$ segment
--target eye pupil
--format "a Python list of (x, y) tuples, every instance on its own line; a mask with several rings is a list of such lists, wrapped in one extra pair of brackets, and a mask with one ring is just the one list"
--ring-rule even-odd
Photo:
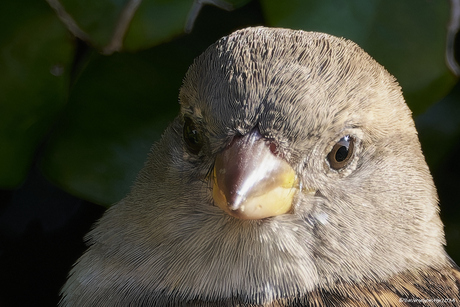
[(195, 124), (189, 117), (185, 117), (184, 120), (183, 137), (189, 151), (194, 154), (198, 154), (201, 149), (202, 145), (202, 139), (198, 129), (197, 128)]
[(349, 136), (345, 136), (338, 141), (333, 147), (331, 151), (327, 157), (329, 164), (332, 169), (337, 170), (344, 168), (350, 161), (353, 155), (354, 149), (354, 139)]
[(197, 144), (199, 143), (198, 137), (198, 133), (197, 130), (191, 129), (189, 128), (191, 127), (187, 127), (187, 134), (188, 140), (190, 143)]
[(336, 161), (338, 162), (342, 162), (347, 158), (348, 154), (348, 148), (344, 146), (341, 146), (337, 151), (335, 157)]

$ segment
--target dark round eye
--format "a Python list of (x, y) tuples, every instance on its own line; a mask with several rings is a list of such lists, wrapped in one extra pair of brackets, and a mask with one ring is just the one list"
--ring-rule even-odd
[(198, 154), (202, 147), (202, 138), (195, 124), (189, 117), (185, 117), (184, 119), (183, 136), (184, 139), (188, 149), (192, 154)]
[(333, 170), (338, 170), (346, 166), (350, 161), (354, 151), (354, 139), (349, 136), (345, 136), (338, 141), (333, 147), (331, 151), (327, 157), (330, 165)]

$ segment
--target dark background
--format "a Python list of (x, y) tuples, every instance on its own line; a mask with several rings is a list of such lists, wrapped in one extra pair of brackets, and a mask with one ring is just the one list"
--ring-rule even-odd
[[(43, 175), (39, 162), (44, 152), (45, 139), (35, 154), (35, 160), (25, 181), (17, 189), (0, 190), (0, 306), (52, 306), (57, 304), (59, 291), (71, 266), (84, 250), (83, 236), (103, 213), (106, 208), (74, 196), (62, 190)], [(460, 190), (460, 142), (457, 140), (450, 145), (450, 151), (434, 166), (430, 165), (439, 195), (441, 207), (441, 216), (446, 226), (447, 250), (456, 262), (460, 264), (460, 216), (458, 191)], [(265, 24), (258, 1), (254, 1), (234, 12), (227, 12), (211, 6), (204, 7), (196, 23), (192, 34), (183, 36), (176, 40), (177, 47), (189, 48), (196, 56), (204, 50), (194, 47), (194, 41), (205, 39), (208, 45), (231, 31), (247, 26)], [(446, 125), (452, 122), (442, 120), (442, 115), (449, 114), (454, 125), (459, 121), (460, 85), (456, 84), (447, 99), (432, 106), (427, 112), (415, 118), (424, 152), (436, 152), (436, 148), (429, 147), (433, 138), (438, 138), (443, 129), (442, 122)], [(80, 60), (93, 49), (79, 40), (73, 66), (78, 66)], [(441, 115), (440, 125), (433, 129), (430, 124), (433, 114)]]

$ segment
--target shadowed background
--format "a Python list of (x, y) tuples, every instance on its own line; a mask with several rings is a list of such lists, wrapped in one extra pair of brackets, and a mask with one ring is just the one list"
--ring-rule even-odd
[[(143, 164), (151, 145), (179, 110), (177, 95), (184, 74), (195, 57), (220, 37), (247, 26), (265, 25), (326, 32), (354, 40), (398, 78), (408, 103), (413, 112), (423, 149), (437, 186), (441, 205), (441, 216), (446, 226), (447, 252), (460, 264), (460, 212), (459, 208), (460, 136), (460, 87), (445, 63), (445, 57), (451, 10), (449, 1), (381, 1), (377, 0), (329, 1), (300, 1), (250, 0), (230, 1), (236, 9), (229, 12), (210, 5), (203, 7), (190, 34), (182, 33), (193, 1), (143, 1), (134, 11), (132, 6), (135, 1), (109, 0), (99, 1), (51, 0), (47, 2), (27, 0), (21, 2), (5, 1), (0, 4), (0, 232), (0, 306), (25, 306), (56, 305), (58, 293), (72, 264), (85, 249), (82, 237), (109, 206), (123, 197)], [(127, 15), (129, 22), (122, 28)]]

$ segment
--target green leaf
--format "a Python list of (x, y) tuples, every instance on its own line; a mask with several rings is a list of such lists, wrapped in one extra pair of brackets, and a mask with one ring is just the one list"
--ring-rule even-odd
[(187, 1), (181, 0), (144, 0), (139, 7), (132, 21), (124, 41), (125, 49), (130, 50), (145, 49), (159, 44), (159, 43), (167, 41), (176, 36), (183, 33), (188, 13), (193, 3), (192, 0)]
[(451, 92), (439, 102), (433, 105), (424, 113), (418, 116), (415, 120), (420, 139), (425, 157), (432, 170), (434, 170), (445, 160), (449, 153), (453, 152), (455, 146), (460, 139), (460, 103), (460, 84), (457, 84)]
[(64, 23), (74, 35), (94, 46), (105, 54), (110, 54), (116, 51), (134, 51), (149, 48), (168, 41), (183, 33), (187, 22), (194, 21), (196, 14), (189, 15), (193, 12), (199, 13), (201, 6), (212, 3), (224, 9), (236, 8), (246, 4), (250, 0), (224, 0), (202, 1), (198, 4), (192, 0), (102, 0), (98, 1), (84, 0), (47, 0)]
[(102, 49), (110, 44), (112, 40), (118, 23), (123, 12), (131, 1), (127, 0), (99, 0), (95, 1), (89, 0), (47, 0), (50, 4), (57, 12), (61, 19), (73, 33), (75, 35), (97, 47)]
[(65, 97), (67, 90), (69, 68), (72, 52), (72, 41), (66, 30), (46, 3), (38, 1), (16, 2), (9, 1), (0, 3), (0, 153), (0, 187), (5, 188), (13, 188), (23, 181), (32, 162), (37, 147), (50, 128), (65, 103)]
[(407, 101), (414, 113), (418, 114), (423, 112), (428, 106), (447, 94), (456, 81), (445, 64), (445, 51), (447, 32), (447, 25), (449, 21), (449, 1), (387, 0), (352, 0), (348, 1), (336, 0), (281, 1), (273, 0), (261, 0), (263, 8), (268, 23), (273, 26), (324, 32), (353, 40), (369, 53), (391, 73), (397, 78), (401, 85)]
[(76, 36), (92, 45), (104, 53), (110, 54), (116, 51), (145, 49), (169, 40), (183, 32), (187, 16), (193, 1), (175, 0), (102, 0), (98, 1), (84, 0), (47, 0), (70, 31)]
[[(68, 107), (62, 123), (52, 137), (43, 156), (42, 169), (51, 180), (73, 194), (100, 204), (109, 205), (117, 201), (127, 194), (131, 185), (146, 159), (152, 143), (159, 138), (167, 125), (179, 111), (178, 94), (183, 76), (192, 60), (192, 55), (186, 55), (178, 45), (163, 45), (156, 48), (134, 54), (115, 54), (109, 57), (93, 54), (86, 67), (71, 90)], [(164, 59), (169, 57), (177, 58), (173, 65)]]
[[(189, 18), (192, 18), (191, 14), (193, 9), (197, 9), (199, 14), (200, 8), (193, 0), (183, 1), (185, 0), (143, 0), (133, 18), (130, 26), (124, 41), (124, 49), (130, 51), (149, 48), (164, 42), (166, 42), (179, 35), (184, 33), (184, 29)], [(212, 1), (201, 1), (203, 4), (210, 4), (207, 2), (214, 2), (215, 6), (219, 7), (222, 9), (239, 8), (251, 0), (214, 0)]]

